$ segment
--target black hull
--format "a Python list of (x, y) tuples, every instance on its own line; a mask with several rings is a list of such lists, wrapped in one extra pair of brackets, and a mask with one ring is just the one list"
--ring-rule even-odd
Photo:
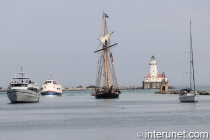
[(96, 99), (114, 99), (119, 98), (119, 94), (115, 94), (105, 93), (99, 94), (101, 93), (96, 93), (95, 96)]

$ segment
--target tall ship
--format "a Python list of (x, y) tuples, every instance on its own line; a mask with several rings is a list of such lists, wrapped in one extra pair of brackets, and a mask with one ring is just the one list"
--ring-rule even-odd
[(51, 75), (51, 79), (46, 80), (42, 85), (41, 83), (41, 90), (40, 94), (43, 95), (54, 95), (61, 96), (62, 94), (62, 87), (61, 83), (59, 83), (52, 79), (52, 77)]
[(195, 83), (194, 68), (193, 54), (192, 39), (191, 28), (191, 24), (192, 24), (190, 20), (190, 84), (189, 88), (183, 89), (180, 90), (180, 93), (179, 98), (180, 102), (197, 102), (199, 97), (196, 92), (195, 89)]
[(97, 73), (96, 82), (96, 86), (95, 90), (94, 95), (96, 99), (106, 99), (119, 98), (119, 94), (121, 93), (118, 87), (117, 81), (114, 69), (114, 66), (113, 61), (114, 63), (113, 55), (111, 51), (111, 47), (112, 47), (118, 44), (119, 43), (111, 44), (110, 38), (113, 33), (114, 32), (108, 33), (108, 30), (106, 20), (109, 16), (103, 12), (102, 19), (102, 33), (100, 38), (98, 39), (100, 43), (99, 48), (98, 50), (93, 53), (99, 53), (98, 69)]
[(24, 103), (38, 102), (39, 100), (40, 95), (39, 92), (39, 88), (38, 84), (37, 84), (33, 82), (32, 81), (30, 77), (27, 77), (27, 73), (23, 72), (21, 67), (21, 72), (16, 73), (15, 77), (13, 78), (12, 78), (7, 91), (7, 95), (11, 103), (26, 102)]

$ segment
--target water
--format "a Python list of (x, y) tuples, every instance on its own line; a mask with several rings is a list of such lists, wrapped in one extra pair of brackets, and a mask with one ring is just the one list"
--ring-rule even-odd
[(122, 139), (126, 140), (131, 139), (141, 139), (137, 137), (137, 132), (140, 131), (145, 132), (145, 130), (152, 131), (156, 130), (157, 131), (177, 132), (185, 130), (187, 132), (194, 131), (192, 132), (199, 131), (210, 132), (209, 128), (210, 126), (210, 96), (199, 96), (199, 103), (180, 103), (178, 99), (178, 95), (153, 94), (155, 90), (123, 90), (119, 99), (96, 99), (92, 96), (90, 96), (90, 91), (65, 91), (61, 97), (51, 97), (41, 96), (39, 103), (11, 104), (5, 93), (0, 93), (0, 132), (1, 140), (15, 140), (19, 139), (24, 140), (68, 140), (72, 139), (77, 140), (117, 140)]

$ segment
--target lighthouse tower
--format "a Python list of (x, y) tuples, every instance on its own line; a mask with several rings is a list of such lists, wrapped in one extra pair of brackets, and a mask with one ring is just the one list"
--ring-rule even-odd
[(164, 75), (162, 74), (158, 74), (157, 65), (157, 63), (154, 56), (152, 56), (151, 59), (150, 64), (149, 62), (150, 67), (150, 71), (148, 75), (144, 77), (143, 86), (144, 89), (156, 89), (160, 88), (160, 86), (163, 80), (168, 84), (168, 81), (164, 73)]
[(149, 65), (150, 65), (150, 77), (152, 78), (151, 81), (155, 82), (156, 81), (156, 77), (158, 74), (157, 68), (157, 64), (154, 56), (152, 56), (151, 59), (151, 61)]

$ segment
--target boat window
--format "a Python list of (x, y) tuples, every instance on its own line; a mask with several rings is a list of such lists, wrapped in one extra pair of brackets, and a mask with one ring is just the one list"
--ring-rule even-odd
[(12, 84), (12, 87), (27, 87), (27, 84)]

